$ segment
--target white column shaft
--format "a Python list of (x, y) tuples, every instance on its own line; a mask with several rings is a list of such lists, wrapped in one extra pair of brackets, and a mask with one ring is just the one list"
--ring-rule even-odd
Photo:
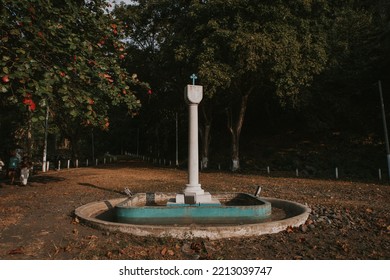
[(189, 143), (188, 150), (189, 157), (188, 162), (188, 181), (189, 179), (188, 186), (199, 187), (199, 165), (198, 167), (199, 162), (198, 141), (198, 104), (189, 104), (189, 135), (188, 139)]

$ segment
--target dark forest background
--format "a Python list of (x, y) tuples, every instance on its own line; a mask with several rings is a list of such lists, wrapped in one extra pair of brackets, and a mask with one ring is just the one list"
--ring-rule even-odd
[[(113, 9), (104, 1), (65, 1), (61, 4), (51, 1), (0, 1), (2, 15), (0, 50), (2, 77), (0, 96), (0, 156), (6, 161), (11, 149), (20, 148), (38, 161), (43, 157), (46, 113), (48, 117), (48, 158), (96, 158), (105, 153), (116, 154), (131, 153), (176, 162), (176, 128), (178, 133), (179, 164), (185, 167), (187, 151), (187, 108), (183, 97), (185, 85), (192, 83), (191, 74), (197, 74), (196, 84), (204, 86), (204, 97), (199, 109), (201, 156), (203, 168), (247, 171), (264, 171), (268, 165), (271, 170), (294, 172), (298, 168), (303, 176), (332, 176), (336, 166), (345, 177), (374, 178), (378, 173), (378, 169), (387, 170), (386, 149), (379, 91), (380, 80), (387, 119), (390, 113), (390, 3), (384, 0), (366, 1), (359, 0), (327, 1), (317, 0), (283, 1), (165, 1), (134, 1), (133, 5), (120, 4)], [(34, 61), (47, 64), (46, 68), (35, 66)], [(129, 77), (127, 81), (119, 81), (124, 72)], [(26, 91), (32, 93), (33, 109), (30, 102)], [(74, 9), (84, 11), (73, 16)], [(75, 67), (69, 63), (69, 56), (73, 59)], [(49, 73), (58, 73), (55, 79)], [(102, 68), (108, 76), (102, 76)]]

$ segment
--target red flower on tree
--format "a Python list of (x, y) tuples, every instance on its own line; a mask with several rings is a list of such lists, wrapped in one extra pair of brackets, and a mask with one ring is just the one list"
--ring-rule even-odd
[(2, 81), (5, 83), (7, 83), (11, 80), (9, 80), (9, 77), (10, 76), (6, 75), (2, 77)]
[(28, 92), (23, 100), (23, 104), (27, 105), (30, 111), (34, 111), (36, 109), (36, 105), (34, 101), (32, 99), (32, 95), (29, 93)]
[(31, 102), (29, 106), (29, 110), (32, 111), (34, 111), (36, 109), (36, 105), (31, 99)]

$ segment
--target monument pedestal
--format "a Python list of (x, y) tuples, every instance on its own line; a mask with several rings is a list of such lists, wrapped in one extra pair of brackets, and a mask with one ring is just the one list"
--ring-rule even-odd
[(221, 204), (218, 199), (213, 198), (211, 194), (209, 192), (205, 192), (202, 194), (195, 194), (197, 193), (189, 194), (176, 194), (176, 197), (175, 201), (171, 201), (167, 203), (167, 206), (180, 206), (187, 205), (189, 206), (194, 205), (199, 206), (206, 205), (208, 206), (213, 205), (217, 205), (215, 206), (221, 205)]
[(206, 192), (202, 189), (200, 184), (192, 185), (194, 184), (186, 184), (186, 187), (183, 192), (185, 204), (216, 204), (220, 205), (220, 203), (217, 199), (213, 199), (210, 193)]

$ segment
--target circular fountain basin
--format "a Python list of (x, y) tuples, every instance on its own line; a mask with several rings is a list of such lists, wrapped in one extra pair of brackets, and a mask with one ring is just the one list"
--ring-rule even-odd
[(122, 223), (136, 224), (169, 225), (212, 224), (239, 224), (256, 223), (271, 216), (271, 204), (255, 196), (243, 193), (235, 193), (214, 195), (213, 198), (219, 201), (219, 203), (177, 204), (175, 198), (172, 194), (160, 193), (139, 193), (119, 204), (115, 206), (115, 221)]
[[(194, 221), (181, 223), (178, 221), (167, 224), (158, 223), (146, 224), (120, 222), (117, 216), (116, 211), (117, 206), (122, 207), (130, 204), (131, 198), (119, 198), (89, 203), (80, 207), (75, 210), (75, 215), (83, 222), (91, 226), (102, 230), (122, 232), (142, 236), (171, 237), (181, 239), (196, 237), (214, 239), (237, 237), (245, 237), (276, 233), (284, 230), (289, 227), (297, 227), (306, 221), (310, 213), (310, 209), (304, 205), (295, 202), (273, 198), (265, 198), (263, 197), (258, 200), (265, 203), (260, 205), (270, 205), (272, 209), (272, 213), (255, 221), (236, 220), (224, 221), (221, 223), (195, 223)], [(153, 194), (140, 194), (138, 198), (141, 202), (143, 195), (149, 207), (159, 207), (159, 203), (173, 198), (176, 194), (158, 193)], [(238, 204), (236, 200), (230, 198), (243, 197), (241, 193), (230, 193), (226, 194), (215, 194), (212, 196), (221, 200), (222, 204), (228, 206), (229, 202)], [(237, 207), (247, 206), (249, 205), (234, 205)], [(131, 207), (135, 207), (135, 199)], [(154, 206), (149, 204), (154, 202)]]

